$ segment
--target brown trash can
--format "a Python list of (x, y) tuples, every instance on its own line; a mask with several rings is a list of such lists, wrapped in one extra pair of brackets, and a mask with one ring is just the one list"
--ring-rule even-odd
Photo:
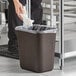
[(55, 28), (51, 28), (47, 27), (45, 28), (47, 29), (42, 29), (41, 31), (41, 27), (45, 27), (46, 26), (32, 26), (31, 30), (30, 28), (26, 29), (24, 27), (20, 26), (19, 26), (17, 27), (16, 28), (16, 32), (18, 40), (19, 57), (20, 59), (20, 67), (21, 65), (22, 69), (25, 69), (37, 72), (42, 72), (51, 71), (53, 69), (54, 65), (54, 59), (55, 45), (56, 31), (56, 29)]

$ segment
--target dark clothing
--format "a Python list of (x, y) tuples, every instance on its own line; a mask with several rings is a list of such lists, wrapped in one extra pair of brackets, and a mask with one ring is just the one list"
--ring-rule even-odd
[[(18, 48), (17, 43), (17, 38), (15, 32), (15, 27), (18, 26), (22, 25), (23, 23), (17, 16), (16, 11), (15, 13), (15, 8), (13, 2), (13, 0), (8, 0), (9, 2), (9, 10), (8, 14), (9, 12), (8, 19), (9, 19), (8, 22), (8, 36), (9, 40), (8, 45), (8, 50), (12, 52), (17, 52), (17, 46)], [(31, 0), (31, 17), (34, 21), (35, 20), (34, 24), (41, 24), (42, 22), (42, 12), (41, 1), (43, 0)], [(24, 6), (26, 4), (26, 0), (20, 0), (20, 1)]]

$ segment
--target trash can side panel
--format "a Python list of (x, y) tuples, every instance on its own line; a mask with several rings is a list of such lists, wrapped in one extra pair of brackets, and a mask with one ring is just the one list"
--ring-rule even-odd
[(35, 34), (27, 32), (17, 30), (16, 32), (18, 40), (19, 55), (20, 57), (20, 64), (23, 69), (27, 69), (33, 71), (38, 72), (51, 71), (53, 69), (54, 63), (54, 57), (55, 47), (55, 43), (56, 33), (40, 33), (42, 34), (39, 33)]
[(40, 60), (41, 64), (40, 67), (41, 65), (41, 70), (44, 71), (48, 70), (46, 71), (51, 70), (53, 69), (54, 61), (54, 56), (55, 46), (55, 42), (56, 34), (54, 33), (48, 33), (46, 34), (41, 34), (40, 37), (40, 50), (41, 48), (40, 53), (40, 58), (41, 62)]
[(18, 39), (18, 44), (19, 48), (18, 46), (19, 50), (19, 52), (20, 56), (19, 54), (20, 58), (20, 63), (22, 68), (25, 69), (31, 70), (34, 71), (38, 71), (38, 58), (37, 60), (38, 56), (38, 46), (37, 42), (38, 40), (37, 35), (25, 32), (21, 31), (16, 31)]

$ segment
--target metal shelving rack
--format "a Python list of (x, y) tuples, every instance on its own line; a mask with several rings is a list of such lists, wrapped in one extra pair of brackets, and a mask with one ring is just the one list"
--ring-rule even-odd
[[(65, 33), (64, 28), (64, 17), (76, 18), (75, 15), (76, 17), (76, 11), (75, 13), (76, 4), (71, 4), (76, 1), (68, 1), (67, 3), (67, 0), (59, 0), (59, 4), (60, 8), (59, 11), (60, 9), (59, 13), (60, 11), (59, 16), (59, 23), (60, 21), (59, 28), (60, 28), (59, 31), (59, 37), (60, 35), (59, 41), (59, 45), (60, 59), (60, 63), (59, 61), (60, 65), (60, 69), (63, 69), (64, 67), (64, 59), (67, 58), (67, 53), (64, 53), (64, 41), (67, 40), (63, 37), (65, 37), (64, 31)], [(72, 56), (68, 55), (70, 56), (68, 57), (76, 56), (76, 51), (72, 51), (74, 52), (69, 52), (69, 54), (72, 53), (74, 53)], [(65, 9), (64, 7), (66, 6), (70, 7), (74, 7), (75, 8), (70, 9)], [(71, 3), (70, 4), (70, 2), (71, 2)], [(72, 11), (72, 12), (71, 13), (71, 11)], [(74, 12), (74, 13), (73, 14), (73, 12)], [(69, 13), (69, 14), (68, 15), (68, 13)], [(69, 21), (69, 23), (70, 23), (70, 22)], [(70, 31), (71, 31), (71, 30), (70, 29)], [(70, 35), (71, 35), (71, 34), (70, 33)]]
[[(76, 7), (76, 2), (75, 4), (76, 1), (74, 0), (44, 0), (41, 2), (46, 3), (44, 4), (45, 6), (43, 8), (43, 13), (46, 14), (50, 15), (51, 16), (49, 20), (50, 20), (51, 24), (50, 25), (54, 26), (53, 21), (53, 16), (56, 16), (56, 25), (58, 28), (59, 35), (58, 35), (59, 49), (59, 53), (56, 53), (59, 55), (57, 55), (59, 58), (59, 63), (60, 69), (63, 69), (64, 67), (64, 60), (67, 56), (67, 53), (64, 53), (64, 41), (68, 39), (67, 37), (65, 40), (64, 36), (65, 38), (64, 31), (65, 33), (64, 29), (64, 25), (66, 24), (64, 20), (64, 17), (72, 18), (76, 18), (76, 9), (75, 11)], [(68, 23), (76, 23), (76, 20), (72, 21), (73, 22), (69, 21)], [(51, 4), (50, 5), (49, 7), (46, 7), (46, 4)], [(76, 56), (76, 53), (75, 50), (73, 56)], [(57, 8), (53, 8), (54, 4), (56, 7)], [(65, 8), (65, 6), (69, 7), (71, 8)], [(71, 39), (70, 37), (69, 39)], [(72, 51), (71, 53), (73, 53)]]
[[(8, 1), (6, 0), (0, 0), (0, 25), (2, 25), (2, 27), (0, 27), (0, 28), (4, 27), (3, 26), (2, 21), (3, 23), (2, 17), (2, 13), (4, 13), (4, 9), (7, 9), (8, 7)], [(1, 39), (1, 35), (2, 29), (1, 29), (0, 30), (0, 37)]]

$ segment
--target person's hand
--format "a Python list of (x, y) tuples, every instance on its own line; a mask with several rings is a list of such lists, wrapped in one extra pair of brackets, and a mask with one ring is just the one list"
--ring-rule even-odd
[(16, 13), (18, 17), (22, 20), (23, 20), (22, 13), (23, 15), (25, 11), (23, 5), (18, 1), (20, 0), (13, 0), (15, 8)]

